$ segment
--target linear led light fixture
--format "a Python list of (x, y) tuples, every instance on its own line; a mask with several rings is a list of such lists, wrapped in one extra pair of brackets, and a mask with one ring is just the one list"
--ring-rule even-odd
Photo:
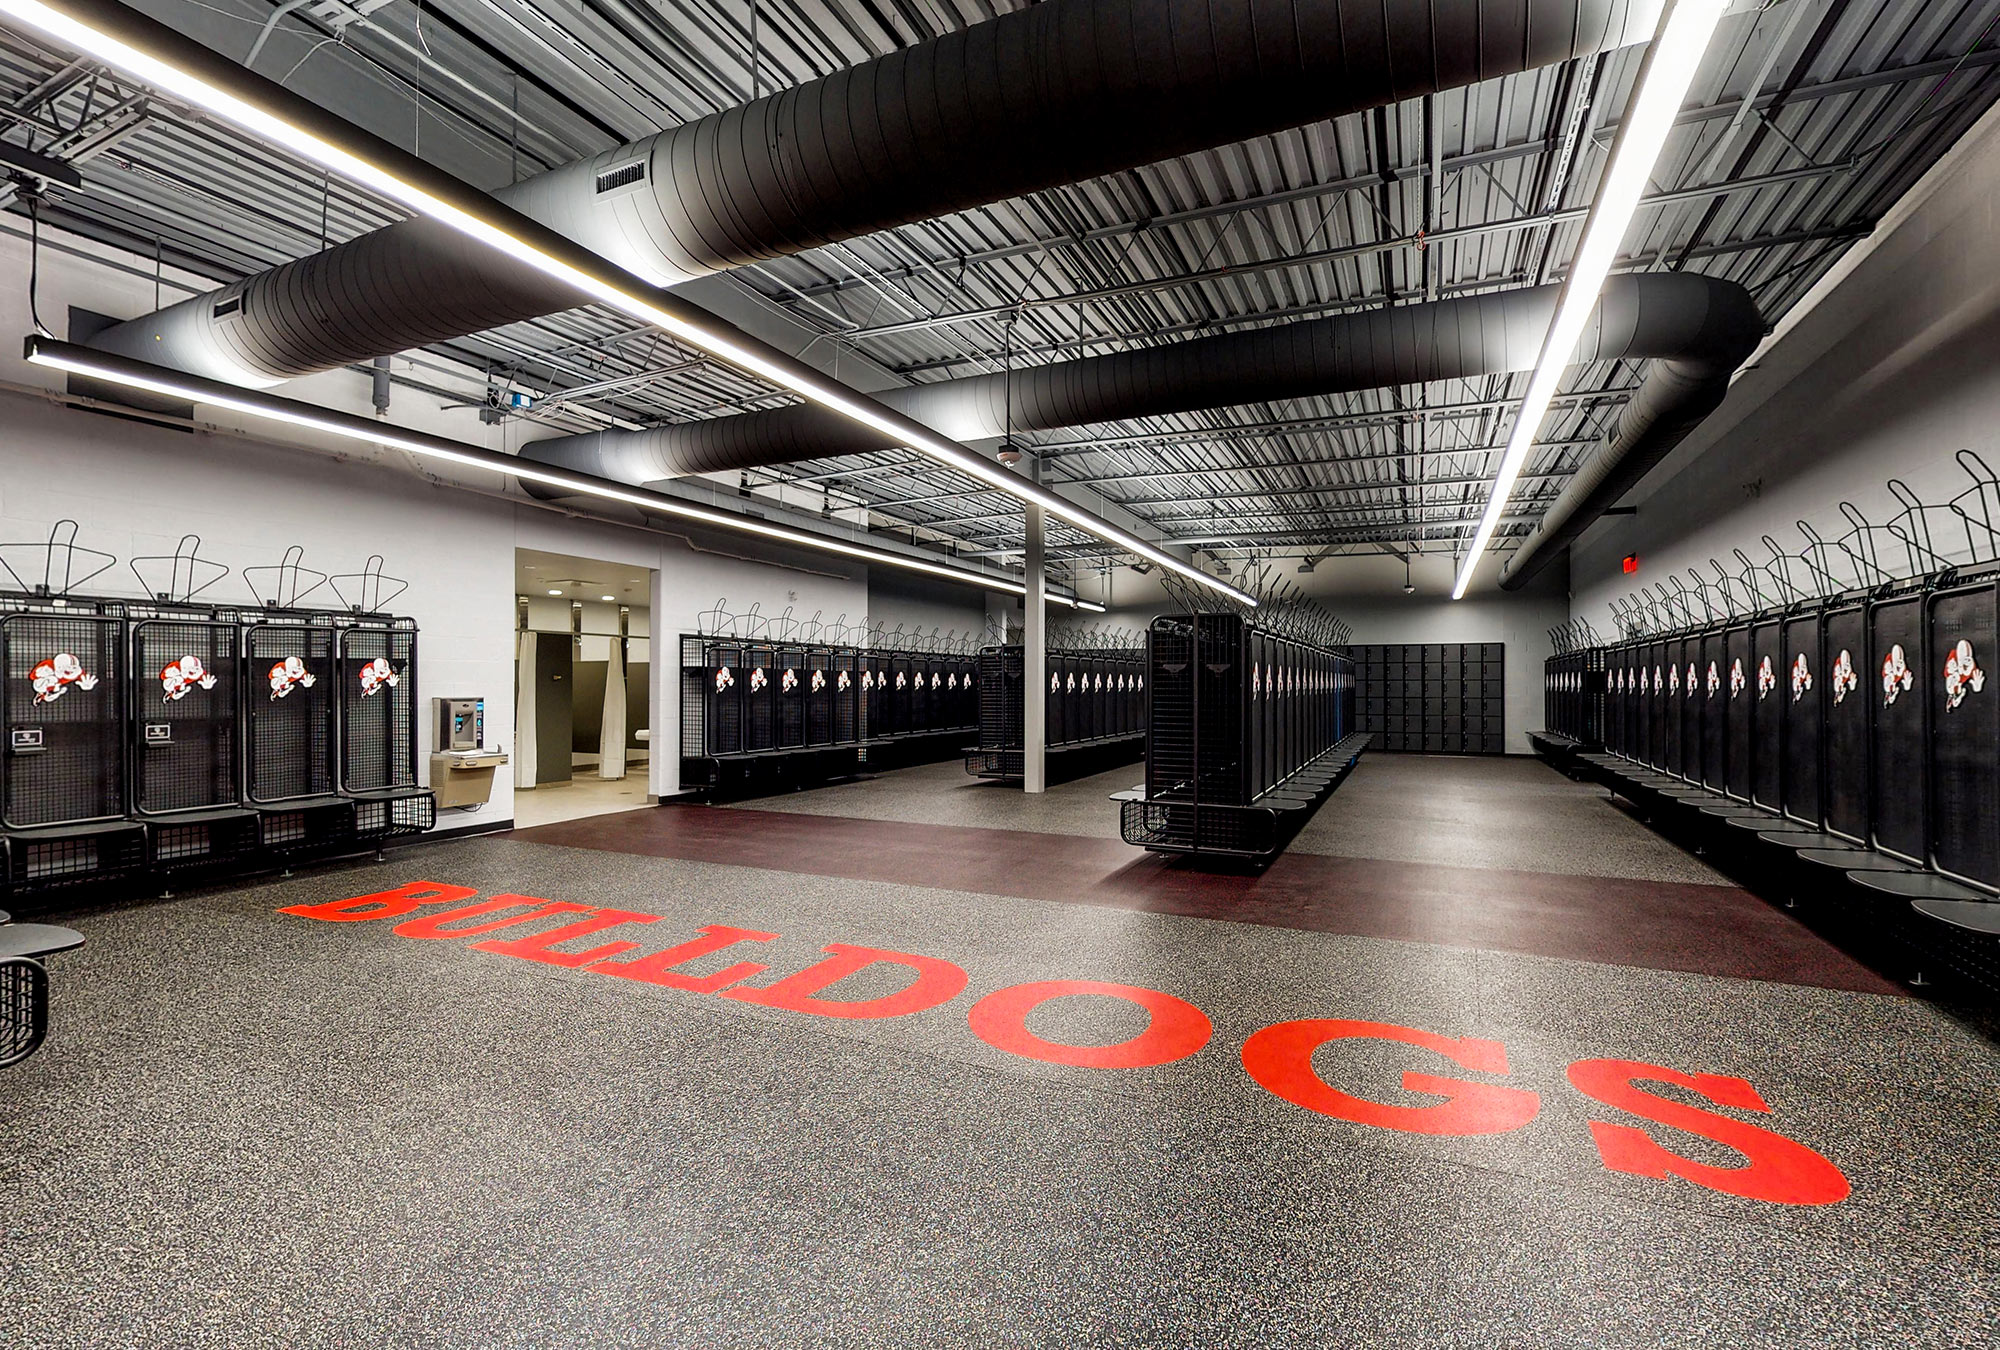
[[(152, 365), (33, 334), (26, 339), (24, 355), (29, 363), (181, 400), (227, 408), (247, 416), (285, 423), (348, 439), (397, 448), (422, 457), (511, 475), (582, 495), (588, 495), (797, 546), (910, 570), (973, 586), (1025, 596), (1026, 584), (1011, 578), (978, 573), (695, 504), (611, 480), (537, 464), (479, 446), (388, 425), (369, 419)], [(1048, 602), (1102, 614), (1106, 607), (1080, 598), (1049, 593)]]
[(1461, 599), (1502, 518), (1513, 489), (1531, 451), (1560, 380), (1577, 346), (1664, 144), (1716, 28), (1731, 0), (1674, 0), (1663, 15), (1642, 63), (1635, 94), (1617, 133), (1608, 168), (1600, 182), (1584, 229), (1480, 522), (1455, 582), (1452, 599)]
[(813, 368), (749, 336), (706, 310), (655, 287), (460, 181), (114, 0), (0, 0), (0, 14), (260, 138), (390, 198), (506, 255), (639, 322), (654, 326), (718, 358), (946, 463), (1140, 557), (1252, 607), (1257, 601), (1056, 494), (990, 461), (866, 395), (829, 381)]

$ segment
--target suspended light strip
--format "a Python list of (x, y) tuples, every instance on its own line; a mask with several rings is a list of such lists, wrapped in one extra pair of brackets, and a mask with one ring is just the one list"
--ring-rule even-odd
[(1610, 161), (1596, 195), (1483, 514), (1456, 581), (1452, 599), (1463, 599), (1475, 571), (1499, 524), (1563, 374), (1569, 364), (1661, 152), (1715, 30), (1731, 0), (1675, 0), (1662, 17), (1641, 68), (1637, 90), (1619, 130)]
[(0, 0), (0, 13), (190, 104), (460, 232), (640, 322), (657, 327), (735, 366), (934, 457), (1093, 535), (1248, 606), (1254, 598), (864, 395), (823, 378), (811, 368), (741, 333), (706, 311), (670, 296), (517, 212), (113, 0)]
[[(257, 391), (249, 390), (33, 335), (26, 340), (25, 357), (32, 364), (185, 401), (229, 409), (251, 417), (280, 422), (352, 440), (399, 449), (425, 458), (511, 475), (570, 492), (618, 502), (796, 546), (923, 573), (967, 585), (1025, 596), (1026, 584), (1008, 577), (982, 574), (686, 502), (605, 479), (520, 461), (514, 456)], [(1102, 614), (1106, 607), (1083, 599), (1050, 593), (1049, 603)]]

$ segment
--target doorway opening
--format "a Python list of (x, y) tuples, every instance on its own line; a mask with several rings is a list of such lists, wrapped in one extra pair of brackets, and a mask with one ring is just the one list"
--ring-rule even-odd
[(521, 828), (654, 805), (650, 792), (651, 730), (654, 712), (650, 661), (652, 570), (638, 567), (530, 550), (516, 550), (517, 609), (515, 819)]

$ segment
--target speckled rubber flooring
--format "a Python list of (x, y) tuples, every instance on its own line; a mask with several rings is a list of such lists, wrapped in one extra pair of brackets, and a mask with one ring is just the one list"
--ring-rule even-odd
[[(221, 1347), (1988, 1346), (2000, 1341), (2000, 1060), (1988, 1012), (1869, 992), (822, 875), (770, 833), (740, 865), (490, 837), (403, 849), (387, 861), (67, 916), (90, 943), (54, 961), (58, 1013), (48, 1049), (0, 1078), (0, 1345)], [(689, 977), (753, 959), (755, 987), (814, 965), (831, 943), (927, 956), (964, 970), (966, 987), (932, 1008), (872, 1020), (772, 1007), (478, 948), (594, 916), (571, 910), (481, 937), (398, 934), (398, 925), (505, 892), (639, 915), (546, 955), (631, 940), (627, 962), (721, 924), (774, 936), (686, 962)], [(1653, 1094), (1775, 1132), (1821, 1156), (1851, 1190), (1835, 1204), (1783, 1204), (1604, 1165), (1592, 1126), (1630, 1125), (1695, 1166), (1740, 1167), (1746, 1157), (1714, 1140), (1635, 1117), (1572, 1087), (1570, 1065), (1595, 1058), (1747, 1080), (1769, 1111), (1711, 1104), (1687, 1089), (1651, 1084)], [(1456, 1138), (1346, 1120), (1285, 1101), (1246, 1072), (1243, 1047), (1263, 1028), (1300, 1019), (1349, 1019), (1504, 1046), (1504, 1074), (1384, 1039), (1337, 1041), (1310, 1057), (1311, 1072), (1361, 1099), (1421, 1108), (1442, 1100), (1399, 1085), (1408, 1070), (1536, 1094), (1518, 1129)], [(984, 1039), (976, 1009), (995, 990), (1050, 979), (1113, 982), (1183, 999), (1213, 1024), (1204, 1048), (1153, 1067), (1093, 1067), (1030, 1058)], [(1049, 1045), (1109, 1046), (1144, 1033), (1148, 1016), (1123, 999), (1084, 996), (1044, 1002), (1021, 1026)], [(388, 919), (336, 922), (278, 911), (387, 889), (422, 878), (478, 892)], [(878, 964), (820, 992), (829, 1000), (892, 998), (910, 971)], [(1521, 844), (1588, 857), (1587, 839)]]
[[(1641, 823), (1600, 786), (1570, 781), (1533, 758), (1366, 754), (1338, 795), (1337, 804), (1317, 812), (1289, 847), (1298, 853), (1651, 880), (1715, 883), (1725, 878)], [(1032, 798), (1012, 784), (973, 779), (953, 761), (891, 772), (869, 778), (740, 803), (740, 808), (943, 825), (1032, 831), (1111, 839), (1119, 836), (1118, 811), (1109, 794), (1141, 784), (1145, 767), (1138, 763), (1054, 786)]]

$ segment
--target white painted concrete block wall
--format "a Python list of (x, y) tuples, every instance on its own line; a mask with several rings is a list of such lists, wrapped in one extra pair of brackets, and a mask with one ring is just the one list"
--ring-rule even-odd
[[(135, 554), (170, 553), (185, 532), (203, 536), (203, 553), (237, 569), (277, 562), (291, 544), (304, 545), (306, 565), (328, 572), (358, 571), (371, 553), (383, 554), (387, 571), (414, 583), (392, 607), (420, 624), (420, 698), (480, 694), (487, 699), (488, 741), (513, 748), (516, 608), (513, 559), (517, 546), (655, 569), (648, 628), (658, 743), (678, 744), (676, 636), (724, 595), (733, 609), (860, 615), (868, 611), (867, 566), (724, 534), (693, 531), (670, 536), (502, 501), (435, 482), (410, 456), (332, 440), (284, 431), (282, 445), (237, 414), (197, 408), (197, 419), (244, 434), (186, 433), (64, 407), (32, 392), (60, 386), (61, 376), (27, 365), (8, 341), (1, 344), (0, 399), (0, 540), (42, 540), (58, 518), (79, 521), (79, 542), (118, 555), (119, 568), (99, 581), (107, 592), (138, 593), (125, 561)], [(152, 280), (45, 250), (40, 289), (40, 313), (59, 325), (71, 304), (129, 316), (153, 308)], [(494, 448), (510, 448), (519, 428), (487, 428), (471, 411), (398, 387), (391, 421)], [(0, 333), (29, 333), (26, 244), (0, 237), (0, 274), (16, 283), (0, 288)], [(286, 385), (287, 395), (352, 412), (370, 413), (368, 380), (355, 372), (334, 372)], [(490, 805), (475, 817), (450, 815), (440, 827), (513, 818), (511, 776), (501, 773)], [(677, 790), (679, 757), (666, 753), (652, 758), (650, 791)], [(209, 594), (250, 602), (238, 574)], [(471, 486), (498, 491), (500, 477), (467, 474)]]
[[(1543, 727), (1542, 664), (1553, 651), (1547, 631), (1568, 621), (1568, 602), (1558, 583), (1546, 579), (1517, 595), (1475, 588), (1464, 602), (1448, 600), (1454, 577), (1452, 558), (1441, 556), (1415, 559), (1407, 574), (1403, 563), (1389, 556), (1344, 557), (1322, 560), (1311, 574), (1298, 574), (1291, 559), (1273, 579), (1295, 583), (1328, 612), (1351, 626), (1355, 644), (1504, 642), (1506, 693), (1504, 721), (1508, 753), (1531, 753), (1527, 732)], [(1115, 609), (1100, 621), (1142, 632), (1154, 615), (1176, 609), (1153, 579), (1122, 569), (1114, 575)], [(1418, 587), (1415, 595), (1402, 593), (1405, 575)]]

